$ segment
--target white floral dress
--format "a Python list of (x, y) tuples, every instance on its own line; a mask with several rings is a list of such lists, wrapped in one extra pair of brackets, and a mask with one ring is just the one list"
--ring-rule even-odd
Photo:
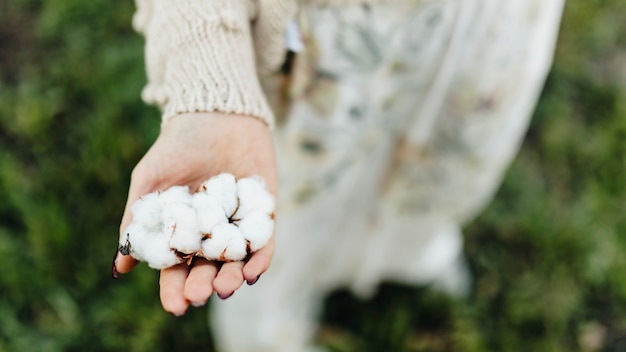
[(480, 212), (496, 190), (505, 171), (519, 147), (551, 62), (563, 0), (434, 0), (428, 1), (401, 1), (396, 4), (327, 6), (303, 6), (297, 19), (305, 47), (296, 60), (284, 93), (275, 82), (268, 82), (268, 95), (280, 117), (275, 133), (280, 175), (280, 194), (277, 228), (277, 249), (271, 268), (253, 288), (240, 289), (231, 299), (214, 303), (212, 322), (220, 351), (304, 351), (315, 331), (317, 310), (326, 292), (341, 287), (351, 287), (357, 294), (370, 295), (382, 280), (416, 284), (433, 284), (452, 293), (462, 293), (468, 280), (463, 268), (461, 227)]

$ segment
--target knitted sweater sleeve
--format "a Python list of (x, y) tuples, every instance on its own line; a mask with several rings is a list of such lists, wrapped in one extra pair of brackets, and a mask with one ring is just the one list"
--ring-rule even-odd
[[(161, 109), (163, 125), (179, 114), (193, 112), (212, 112), (233, 113), (252, 116), (260, 119), (272, 128), (275, 119), (264, 97), (256, 72), (265, 73), (272, 72), (280, 63), (284, 54), (282, 31), (295, 9), (295, 0), (136, 0), (137, 9), (133, 21), (134, 28), (146, 37), (145, 52), (147, 83), (142, 92), (142, 98), (146, 103), (156, 105)], [(255, 47), (259, 54), (255, 55)]]

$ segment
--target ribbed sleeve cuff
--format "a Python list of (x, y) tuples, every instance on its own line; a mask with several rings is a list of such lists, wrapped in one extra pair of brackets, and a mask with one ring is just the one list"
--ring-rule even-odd
[(273, 128), (274, 118), (264, 96), (257, 76), (246, 0), (203, 1), (199, 0), (138, 0), (134, 23), (135, 28), (144, 34), (146, 41), (145, 53), (148, 82), (142, 93), (142, 97), (145, 102), (159, 106), (163, 114), (163, 125), (179, 114), (194, 112), (216, 112), (242, 114), (259, 118)]

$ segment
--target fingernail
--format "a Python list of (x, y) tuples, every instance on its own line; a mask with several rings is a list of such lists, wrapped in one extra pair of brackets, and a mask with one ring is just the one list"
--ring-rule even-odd
[(258, 276), (254, 279), (250, 281), (246, 281), (248, 286), (249, 284), (250, 286), (255, 284), (259, 279), (262, 276), (260, 275)]
[(116, 260), (118, 256), (119, 252), (120, 251), (116, 249), (116, 251), (113, 259), (112, 268), (112, 278), (114, 279), (118, 279), (121, 275), (118, 271), (116, 267)]
[(207, 302), (208, 301), (202, 301), (198, 302), (191, 302), (191, 305), (195, 307), (200, 307), (204, 306)]
[(230, 297), (234, 294), (234, 291), (230, 293), (231, 294), (225, 295), (217, 294), (220, 299), (224, 300)]

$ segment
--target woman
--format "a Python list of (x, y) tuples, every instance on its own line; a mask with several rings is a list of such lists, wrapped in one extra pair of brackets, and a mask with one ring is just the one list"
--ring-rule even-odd
[[(562, 0), (445, 0), (384, 2), (339, 0), (302, 1), (295, 19), (304, 44), (287, 75), (275, 73), (285, 54), (282, 35), (296, 4), (288, 1), (145, 1), (139, 1), (134, 26), (145, 35), (148, 82), (142, 98), (163, 108), (163, 128), (158, 140), (134, 170), (129, 193), (129, 204), (143, 194), (178, 184), (194, 185), (223, 170), (240, 176), (263, 175), (274, 193), (277, 189), (276, 174), (280, 180), (276, 249), (271, 268), (255, 286), (213, 306), (213, 325), (221, 351), (304, 351), (315, 328), (315, 314), (325, 292), (347, 285), (359, 294), (370, 295), (382, 279), (415, 284), (433, 284), (452, 293), (463, 293), (467, 280), (461, 255), (461, 226), (475, 216), (490, 199), (520, 143), (548, 69), (563, 4)], [(274, 248), (273, 243), (244, 263), (228, 263), (220, 267), (198, 260), (192, 268), (181, 266), (161, 271), (161, 297), (164, 308), (176, 315), (184, 314), (188, 304), (203, 305), (214, 290), (222, 299), (230, 296), (245, 280), (252, 285), (268, 267)], [(128, 272), (134, 263), (124, 256), (115, 261), (118, 272)], [(278, 163), (277, 170), (268, 126), (272, 129)], [(272, 103), (275, 119), (267, 106), (265, 97)], [(255, 76), (260, 75), (265, 95)], [(130, 220), (126, 213), (121, 228)]]

